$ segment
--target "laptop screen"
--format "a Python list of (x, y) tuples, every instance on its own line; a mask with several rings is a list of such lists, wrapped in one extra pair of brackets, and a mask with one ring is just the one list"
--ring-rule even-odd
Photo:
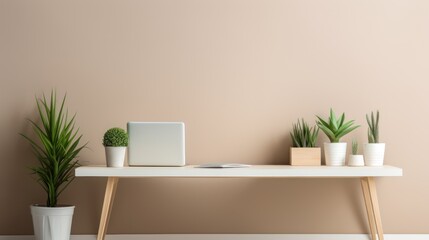
[(185, 127), (183, 122), (128, 122), (127, 127), (129, 136), (128, 155), (129, 166), (185, 166)]

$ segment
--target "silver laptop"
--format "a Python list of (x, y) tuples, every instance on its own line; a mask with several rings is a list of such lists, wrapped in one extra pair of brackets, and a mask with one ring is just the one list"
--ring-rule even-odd
[(128, 156), (128, 161), (130, 166), (185, 166), (185, 126), (183, 122), (128, 122), (127, 129), (129, 135)]

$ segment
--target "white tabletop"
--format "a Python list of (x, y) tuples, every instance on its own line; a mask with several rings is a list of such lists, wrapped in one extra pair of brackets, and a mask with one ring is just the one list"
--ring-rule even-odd
[(75, 169), (75, 177), (181, 177), (185, 178), (202, 177), (215, 177), (219, 178), (232, 177), (243, 178), (241, 177), (262, 178), (276, 178), (299, 177), (372, 177), (395, 176), (402, 176), (402, 169), (400, 168), (386, 165), (381, 167), (354, 167), (342, 166), (338, 167), (324, 166), (301, 166), (279, 165), (256, 165), (246, 168), (238, 168), (216, 169), (198, 168), (195, 164), (182, 167), (129, 167), (115, 168), (103, 166), (82, 166)]

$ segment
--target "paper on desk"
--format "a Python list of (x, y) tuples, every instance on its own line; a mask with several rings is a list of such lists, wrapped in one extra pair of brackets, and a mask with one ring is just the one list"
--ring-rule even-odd
[(202, 164), (196, 167), (201, 168), (245, 168), (250, 167), (252, 166), (247, 164), (233, 163), (209, 163), (205, 164)]

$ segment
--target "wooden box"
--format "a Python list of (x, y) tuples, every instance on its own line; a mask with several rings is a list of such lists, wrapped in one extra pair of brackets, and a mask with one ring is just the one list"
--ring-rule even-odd
[(293, 166), (320, 166), (321, 164), (321, 149), (320, 147), (310, 148), (297, 148), (291, 147), (290, 150), (290, 164)]

